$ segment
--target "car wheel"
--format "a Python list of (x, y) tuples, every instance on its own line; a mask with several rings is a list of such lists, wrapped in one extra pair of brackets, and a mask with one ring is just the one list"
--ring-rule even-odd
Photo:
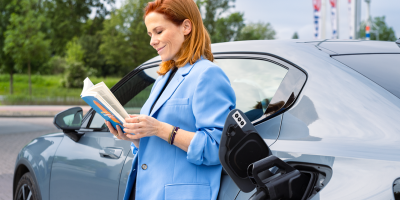
[(38, 191), (36, 183), (31, 173), (28, 172), (24, 174), (19, 181), (16, 190), (16, 194), (14, 200), (41, 200), (38, 198), (39, 194), (38, 196), (39, 191)]

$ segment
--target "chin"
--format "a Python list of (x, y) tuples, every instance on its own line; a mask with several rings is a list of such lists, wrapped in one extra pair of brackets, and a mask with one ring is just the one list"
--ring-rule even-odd
[(172, 60), (173, 57), (172, 56), (168, 56), (160, 55), (161, 59), (163, 62), (167, 61)]

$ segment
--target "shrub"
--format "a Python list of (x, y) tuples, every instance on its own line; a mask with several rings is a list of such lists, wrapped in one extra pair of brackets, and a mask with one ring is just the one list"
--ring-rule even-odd
[(61, 57), (56, 55), (57, 56), (53, 56), (47, 63), (44, 68), (46, 68), (43, 70), (47, 73), (45, 74), (60, 74), (64, 73), (65, 70), (67, 66), (67, 62), (65, 58)]
[(62, 85), (67, 88), (82, 88), (83, 86), (83, 81), (87, 76), (87, 71), (82, 62), (72, 62), (68, 64), (64, 74), (64, 78), (62, 80)]

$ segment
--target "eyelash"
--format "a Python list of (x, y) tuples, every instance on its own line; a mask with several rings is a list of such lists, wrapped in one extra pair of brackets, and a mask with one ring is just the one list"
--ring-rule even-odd
[[(159, 31), (161, 32), (157, 32), (157, 34), (160, 34), (164, 31)], [(149, 36), (151, 37), (150, 33)]]

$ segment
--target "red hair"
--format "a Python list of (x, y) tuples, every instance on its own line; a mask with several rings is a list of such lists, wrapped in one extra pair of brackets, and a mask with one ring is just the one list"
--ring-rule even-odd
[(208, 33), (205, 27), (204, 27), (200, 12), (194, 0), (156, 0), (153, 2), (149, 2), (145, 9), (144, 19), (149, 13), (154, 12), (159, 13), (164, 15), (168, 20), (177, 25), (181, 25), (185, 19), (189, 19), (192, 24), (192, 30), (185, 38), (181, 48), (175, 56), (179, 58), (175, 61), (174, 60), (164, 61), (160, 64), (160, 67), (157, 73), (160, 75), (165, 75), (169, 70), (175, 66), (179, 68), (187, 64), (188, 63), (192, 64), (198, 60), (201, 56), (213, 62), (214, 58), (211, 49), (211, 41)]

